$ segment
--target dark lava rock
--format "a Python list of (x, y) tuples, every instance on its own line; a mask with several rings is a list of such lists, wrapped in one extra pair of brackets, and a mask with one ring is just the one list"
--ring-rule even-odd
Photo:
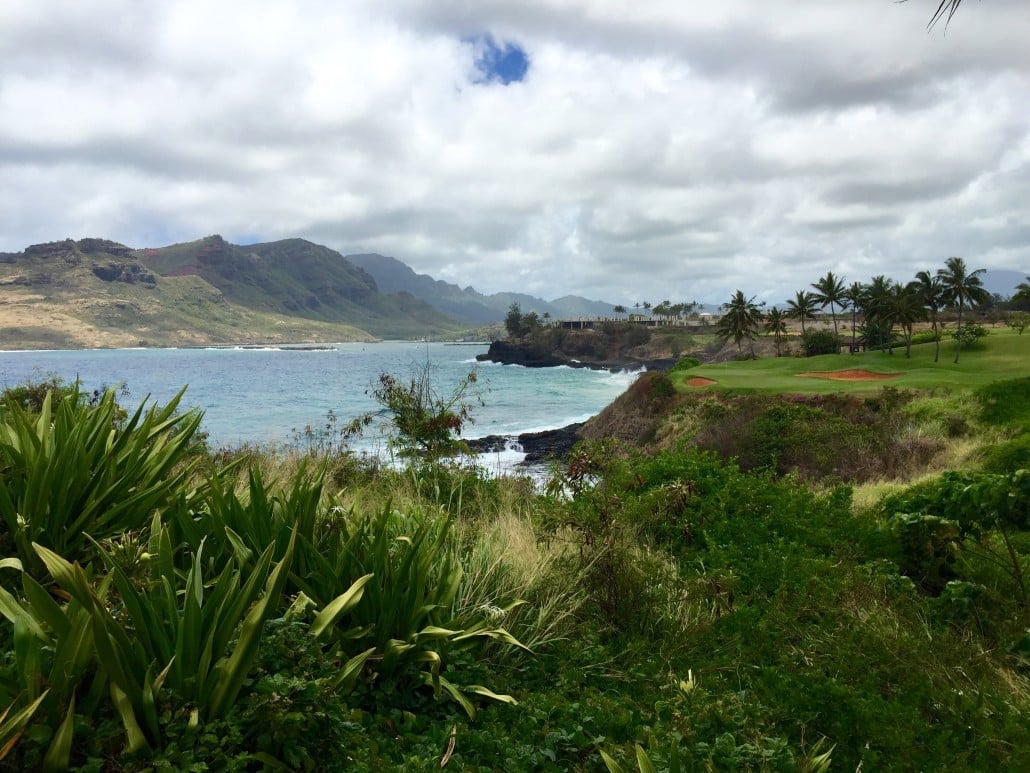
[(513, 441), (517, 442), (526, 455), (523, 465), (538, 463), (565, 456), (580, 439), (577, 433), (584, 424), (576, 423), (561, 428), (532, 433), (523, 433), (516, 437), (497, 435), (493, 435), (466, 441), (470, 448), (476, 453), (494, 453), (504, 450)]
[(520, 346), (507, 341), (498, 340), (491, 343), (488, 352), (477, 356), (478, 361), (490, 361), (505, 364), (521, 365), (525, 367), (555, 367), (561, 365), (571, 364), (567, 359), (539, 349), (531, 347)]
[(103, 253), (115, 256), (122, 257), (130, 256), (132, 249), (120, 243), (109, 240), (96, 238), (86, 238), (78, 241), (77, 246), (80, 251), (85, 254), (98, 253)]
[(648, 360), (629, 358), (606, 360), (586, 360), (574, 359), (560, 353), (547, 351), (534, 347), (499, 340), (491, 343), (488, 352), (477, 356), (477, 360), (508, 364), (520, 365), (526, 367), (554, 367), (563, 365), (569, 367), (611, 371), (616, 372), (627, 370), (634, 371), (643, 368), (665, 372), (671, 369), (677, 362), (677, 358), (667, 358)]
[(95, 264), (92, 269), (93, 273), (101, 280), (107, 282), (117, 281), (130, 284), (140, 283), (148, 285), (156, 285), (156, 280), (153, 273), (134, 262), (120, 263), (110, 262), (105, 264)]

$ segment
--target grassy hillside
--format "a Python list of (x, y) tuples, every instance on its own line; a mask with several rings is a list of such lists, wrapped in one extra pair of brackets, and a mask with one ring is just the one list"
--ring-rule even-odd
[(219, 343), (368, 340), (373, 336), (351, 325), (304, 319), (248, 308), (230, 301), (222, 292), (197, 276), (160, 276), (143, 265), (125, 245), (94, 239), (37, 245), (21, 253), (0, 255), (0, 348), (70, 348), (108, 346), (174, 346)]
[(260, 312), (282, 314), (323, 322), (351, 324), (382, 337), (438, 336), (456, 332), (461, 326), (456, 321), (409, 294), (382, 294), (371, 276), (329, 248), (298, 238), (245, 246), (232, 245), (219, 236), (212, 236), (198, 241), (136, 251), (137, 256), (155, 271), (167, 276), (197, 275), (222, 292), (230, 301)]

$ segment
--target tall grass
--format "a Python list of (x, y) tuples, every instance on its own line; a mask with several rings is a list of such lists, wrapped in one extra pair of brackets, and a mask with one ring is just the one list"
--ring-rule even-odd
[[(502, 624), (532, 651), (541, 652), (569, 639), (578, 623), (577, 617), (586, 595), (579, 581), (562, 573), (566, 550), (558, 543), (544, 543), (539, 540), (531, 520), (526, 516), (510, 512), (489, 520), (465, 521), (459, 526), (457, 537), (462, 547), (462, 564), (466, 568), (454, 609), (454, 615), (461, 618), (473, 610), (487, 615)], [(509, 659), (524, 657), (526, 652), (508, 648), (497, 653), (497, 657)]]

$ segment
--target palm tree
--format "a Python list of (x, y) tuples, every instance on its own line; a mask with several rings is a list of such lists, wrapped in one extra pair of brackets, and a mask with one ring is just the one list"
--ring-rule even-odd
[(962, 0), (941, 0), (928, 25), (928, 28), (932, 28), (937, 22), (946, 17), (946, 27), (949, 23), (961, 4)]
[(824, 308), (829, 304), (834, 328), (834, 337), (836, 343), (838, 331), (835, 313), (835, 304), (843, 304), (846, 300), (846, 293), (843, 279), (834, 276), (831, 271), (811, 286), (817, 291), (814, 295), (816, 301)]
[(891, 286), (889, 294), (890, 310), (891, 319), (901, 326), (905, 336), (906, 350), (905, 356), (909, 358), (911, 354), (911, 343), (914, 323), (926, 318), (926, 309), (923, 304), (923, 299), (915, 282), (907, 285), (896, 283)]
[(937, 363), (939, 358), (940, 341), (938, 317), (938, 313), (944, 307), (943, 290), (939, 277), (935, 275), (931, 275), (929, 271), (921, 271), (916, 274), (916, 279), (912, 284), (920, 295), (924, 307), (928, 310), (932, 325), (935, 343), (935, 353), (934, 362)]
[(1015, 287), (1016, 291), (1010, 300), (1012, 303), (1016, 304), (1017, 308), (1028, 307), (1027, 305), (1030, 304), (1030, 276), (1028, 276), (1025, 282), (1022, 282)]
[(765, 333), (772, 333), (774, 337), (776, 352), (777, 357), (781, 356), (781, 337), (786, 335), (787, 331), (786, 324), (786, 314), (775, 306), (767, 313), (764, 328)]
[(946, 260), (946, 268), (938, 270), (937, 274), (943, 287), (945, 300), (951, 304), (957, 306), (958, 316), (957, 322), (959, 337), (956, 338), (956, 346), (954, 363), (958, 364), (961, 344), (962, 313), (965, 305), (974, 306), (984, 303), (989, 297), (988, 291), (983, 287), (980, 275), (986, 270), (982, 268), (974, 271), (968, 271), (964, 260), (960, 257), (952, 257)]
[(750, 350), (752, 358), (755, 358), (753, 343), (763, 316), (759, 306), (754, 303), (754, 297), (746, 299), (741, 290), (737, 291), (728, 303), (723, 304), (724, 313), (715, 331), (717, 336), (724, 342), (732, 337), (741, 352), (741, 343), (746, 337), (751, 343)]
[(795, 299), (787, 301), (788, 310), (785, 314), (789, 317), (799, 319), (801, 323), (803, 338), (806, 332), (805, 327), (805, 320), (815, 320), (816, 299), (813, 293), (798, 290)]
[(862, 284), (856, 281), (851, 284), (845, 292), (846, 300), (850, 305), (852, 312), (852, 338), (851, 351), (853, 355), (857, 348), (857, 316), (859, 309), (865, 302), (865, 290)]
[(883, 275), (878, 275), (863, 289), (864, 317), (865, 334), (870, 346), (886, 346), (889, 354), (893, 354), (892, 339), (893, 326), (895, 321), (892, 313), (891, 290), (893, 282)]
[(626, 307), (620, 304), (613, 307), (613, 311), (615, 314), (622, 315), (626, 313)]

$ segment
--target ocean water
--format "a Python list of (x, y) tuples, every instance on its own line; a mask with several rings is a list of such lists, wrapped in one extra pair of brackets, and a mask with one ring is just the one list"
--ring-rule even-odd
[[(476, 362), (475, 356), (488, 350), (487, 344), (455, 345), (438, 343), (384, 342), (375, 344), (345, 343), (317, 350), (284, 347), (252, 348), (124, 349), (0, 352), (0, 386), (10, 386), (56, 374), (70, 381), (79, 378), (86, 389), (123, 383), (130, 395), (121, 402), (133, 407), (146, 398), (163, 403), (186, 385), (183, 406), (197, 406), (205, 412), (202, 427), (215, 447), (245, 444), (290, 444), (308, 427), (323, 427), (331, 410), (340, 423), (380, 408), (366, 393), (381, 372), (406, 380), (428, 366), (435, 389), (446, 395), (473, 369), (477, 374), (477, 385), (483, 405), (473, 408), (474, 423), (467, 427), (462, 436), (509, 435), (565, 426), (596, 414), (628, 387), (636, 375), (564, 367), (536, 369)], [(375, 451), (383, 447), (383, 438), (373, 433), (351, 444), (356, 450)], [(519, 459), (517, 448), (511, 454), (499, 456), (492, 463), (504, 467)]]

